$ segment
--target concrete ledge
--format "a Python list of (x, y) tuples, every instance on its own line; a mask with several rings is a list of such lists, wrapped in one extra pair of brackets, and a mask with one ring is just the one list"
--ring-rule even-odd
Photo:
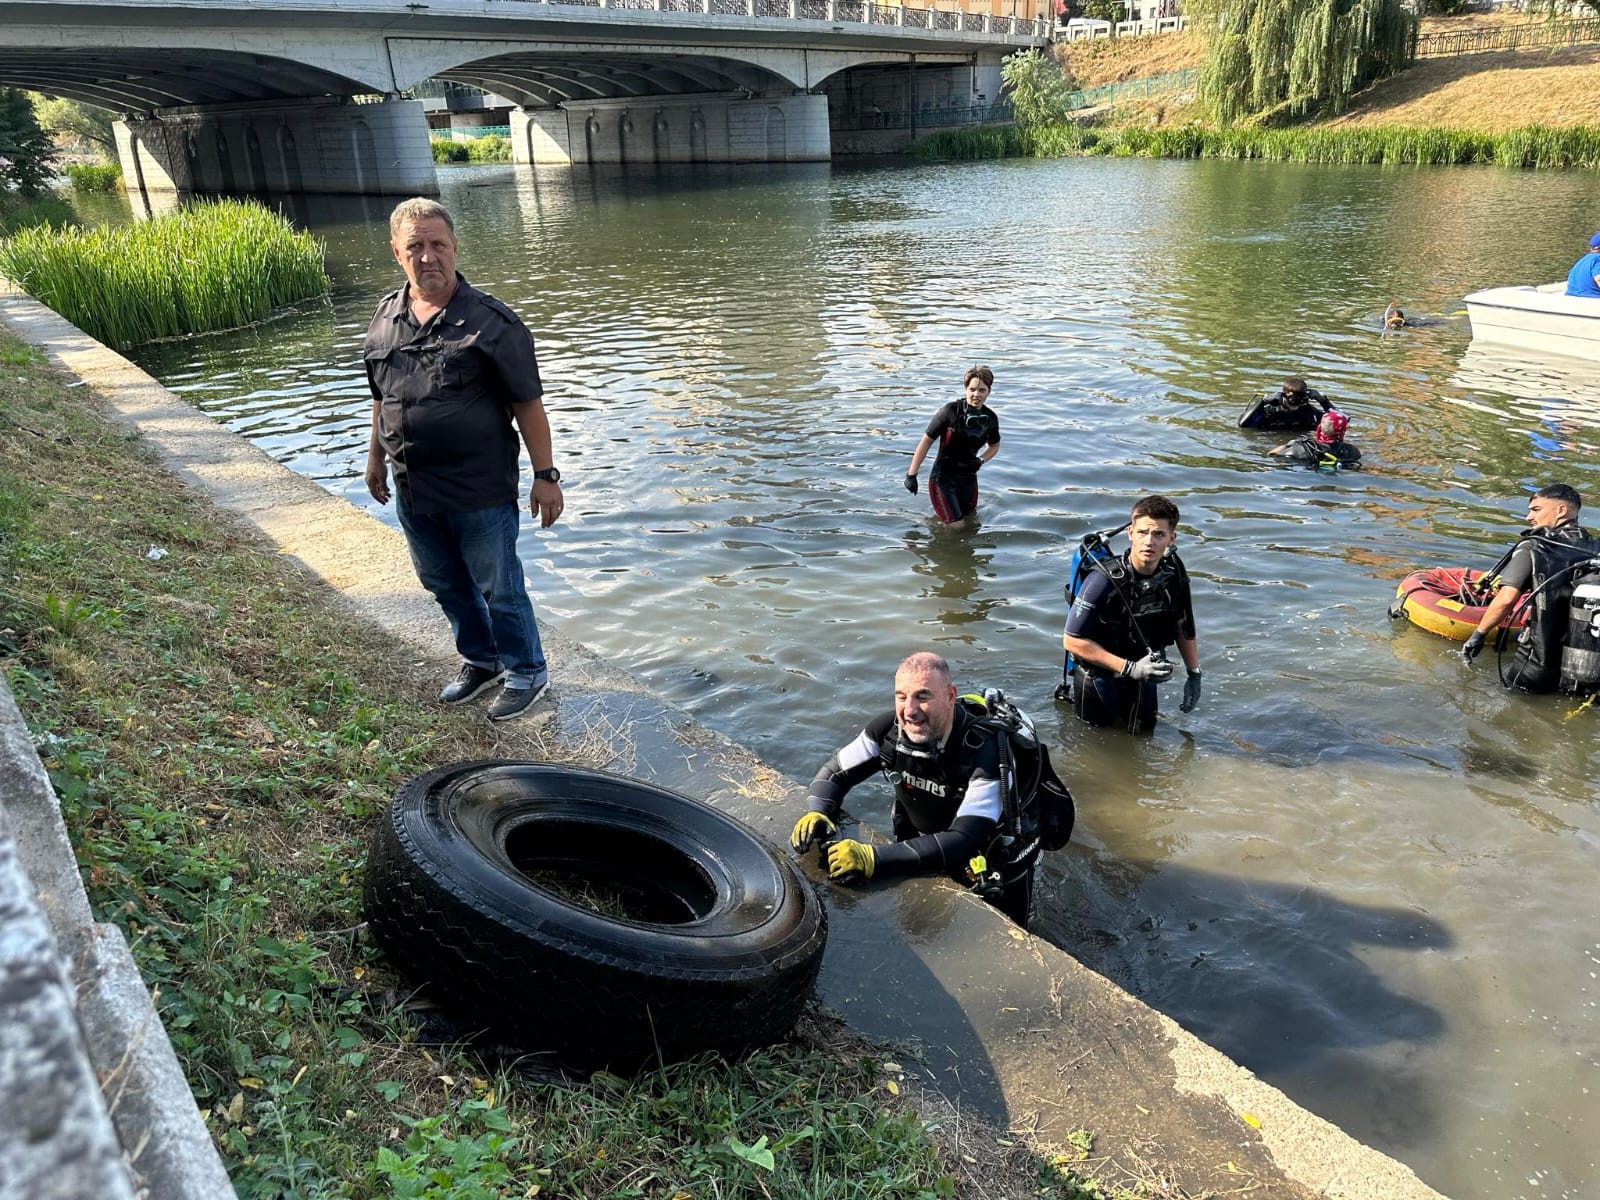
[[(1174, 1187), (1291, 1200), (1440, 1200), (1410, 1169), (1349, 1137), (1058, 949), (1018, 930), (985, 903), (942, 880), (916, 879), (855, 891), (827, 888), (831, 935), (819, 985), (823, 1000), (868, 1036), (920, 1040), (932, 1085), (959, 1097), (961, 1108), (1055, 1141), (1080, 1126), (1097, 1132), (1096, 1155), (1162, 1162)], [(453, 667), (444, 619), (414, 580), (401, 534), (275, 462), (167, 392), (137, 368), (31, 300), (0, 294), (0, 320), (94, 388), (187, 480), (334, 589), (418, 659)], [(513, 722), (503, 735), (504, 754), (537, 756), (542, 738), (574, 730), (626, 729), (613, 768), (706, 798), (780, 842), (803, 803), (804, 789), (648, 692), (636, 680), (551, 629), (544, 638), (553, 673), (554, 720)]]
[(152, 1200), (221, 1200), (234, 1194), (144, 982), (117, 927), (94, 923), (53, 790), (8, 688), (0, 680), (0, 1197), (30, 1200), (132, 1200), (136, 1193)]

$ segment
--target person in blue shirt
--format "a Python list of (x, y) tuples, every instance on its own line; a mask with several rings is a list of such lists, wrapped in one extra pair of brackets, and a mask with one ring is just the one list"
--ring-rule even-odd
[(1600, 231), (1590, 239), (1588, 253), (1574, 264), (1569, 273), (1566, 290), (1566, 295), (1587, 297), (1600, 299)]

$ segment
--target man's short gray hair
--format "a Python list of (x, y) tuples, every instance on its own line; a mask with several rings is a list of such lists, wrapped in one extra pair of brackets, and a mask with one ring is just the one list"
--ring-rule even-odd
[(928, 671), (934, 672), (942, 676), (946, 682), (950, 682), (952, 678), (950, 665), (944, 657), (932, 652), (925, 651), (914, 653), (902, 661), (895, 674), (910, 672), (917, 673)]
[(436, 200), (424, 197), (414, 197), (405, 200), (397, 205), (391, 214), (389, 224), (392, 240), (397, 240), (402, 226), (408, 222), (417, 222), (433, 219), (442, 220), (454, 237), (454, 227), (453, 220), (448, 210)]

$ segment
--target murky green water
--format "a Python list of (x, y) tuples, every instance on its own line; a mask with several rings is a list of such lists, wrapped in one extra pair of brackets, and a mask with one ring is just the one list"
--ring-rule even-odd
[[(445, 177), (445, 200), (459, 213), (465, 274), (520, 309), (536, 332), (569, 502), (560, 528), (523, 537), (538, 604), (573, 634), (800, 779), (888, 698), (893, 664), (919, 646), (947, 651), (967, 685), (1002, 685), (1041, 719), (1080, 802), (1080, 834), (1045, 878), (1040, 929), (1300, 1100), (1458, 1197), (1588, 1197), (1600, 1190), (1600, 1084), (1595, 716), (1555, 700), (1502, 695), (1490, 664), (1464, 670), (1446, 643), (1384, 617), (1396, 580), (1416, 565), (1489, 561), (1520, 525), (1525, 490), (1559, 477), (1600, 501), (1600, 380), (1470, 356), (1460, 297), (1481, 285), (1557, 278), (1597, 224), (1593, 177), (1497, 172), (1090, 160), (949, 167), (750, 170), (651, 175), (475, 170)], [(339, 286), (334, 301), (251, 332), (150, 349), (142, 363), (219, 418), (359, 504), (368, 407), (358, 348), (375, 297), (396, 279), (379, 202), (354, 201), (307, 214), (328, 237)], [(1207, 695), (1196, 714), (1171, 717), (1150, 740), (1098, 733), (1062, 716), (1048, 696), (1059, 675), (1063, 566), (1080, 534), (1112, 524), (1137, 494), (1160, 490), (1183, 506), (1182, 550), (1194, 576)], [(982, 527), (962, 534), (939, 529), (899, 482), (925, 420), (978, 360), (994, 367), (1004, 447), (983, 475)], [(1304, 374), (1350, 413), (1370, 470), (1336, 479), (1278, 466), (1233, 421), (1247, 396), (1285, 373)], [(1438, 324), (1381, 337), (1375, 321), (1390, 298)], [(861, 810), (882, 822), (883, 794), (874, 790)]]

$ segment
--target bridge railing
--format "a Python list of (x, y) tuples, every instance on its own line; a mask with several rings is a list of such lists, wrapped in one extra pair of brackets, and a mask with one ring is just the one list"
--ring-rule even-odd
[(519, 3), (547, 3), (618, 9), (730, 16), (758, 19), (808, 20), (971, 33), (996, 34), (1015, 38), (1044, 39), (1050, 34), (1050, 21), (937, 8), (924, 8), (871, 0), (513, 0)]
[(1512, 49), (1590, 44), (1600, 41), (1600, 18), (1574, 19), (1568, 18), (1517, 25), (1442, 32), (1420, 35), (1417, 40), (1417, 57), (1440, 57)]

